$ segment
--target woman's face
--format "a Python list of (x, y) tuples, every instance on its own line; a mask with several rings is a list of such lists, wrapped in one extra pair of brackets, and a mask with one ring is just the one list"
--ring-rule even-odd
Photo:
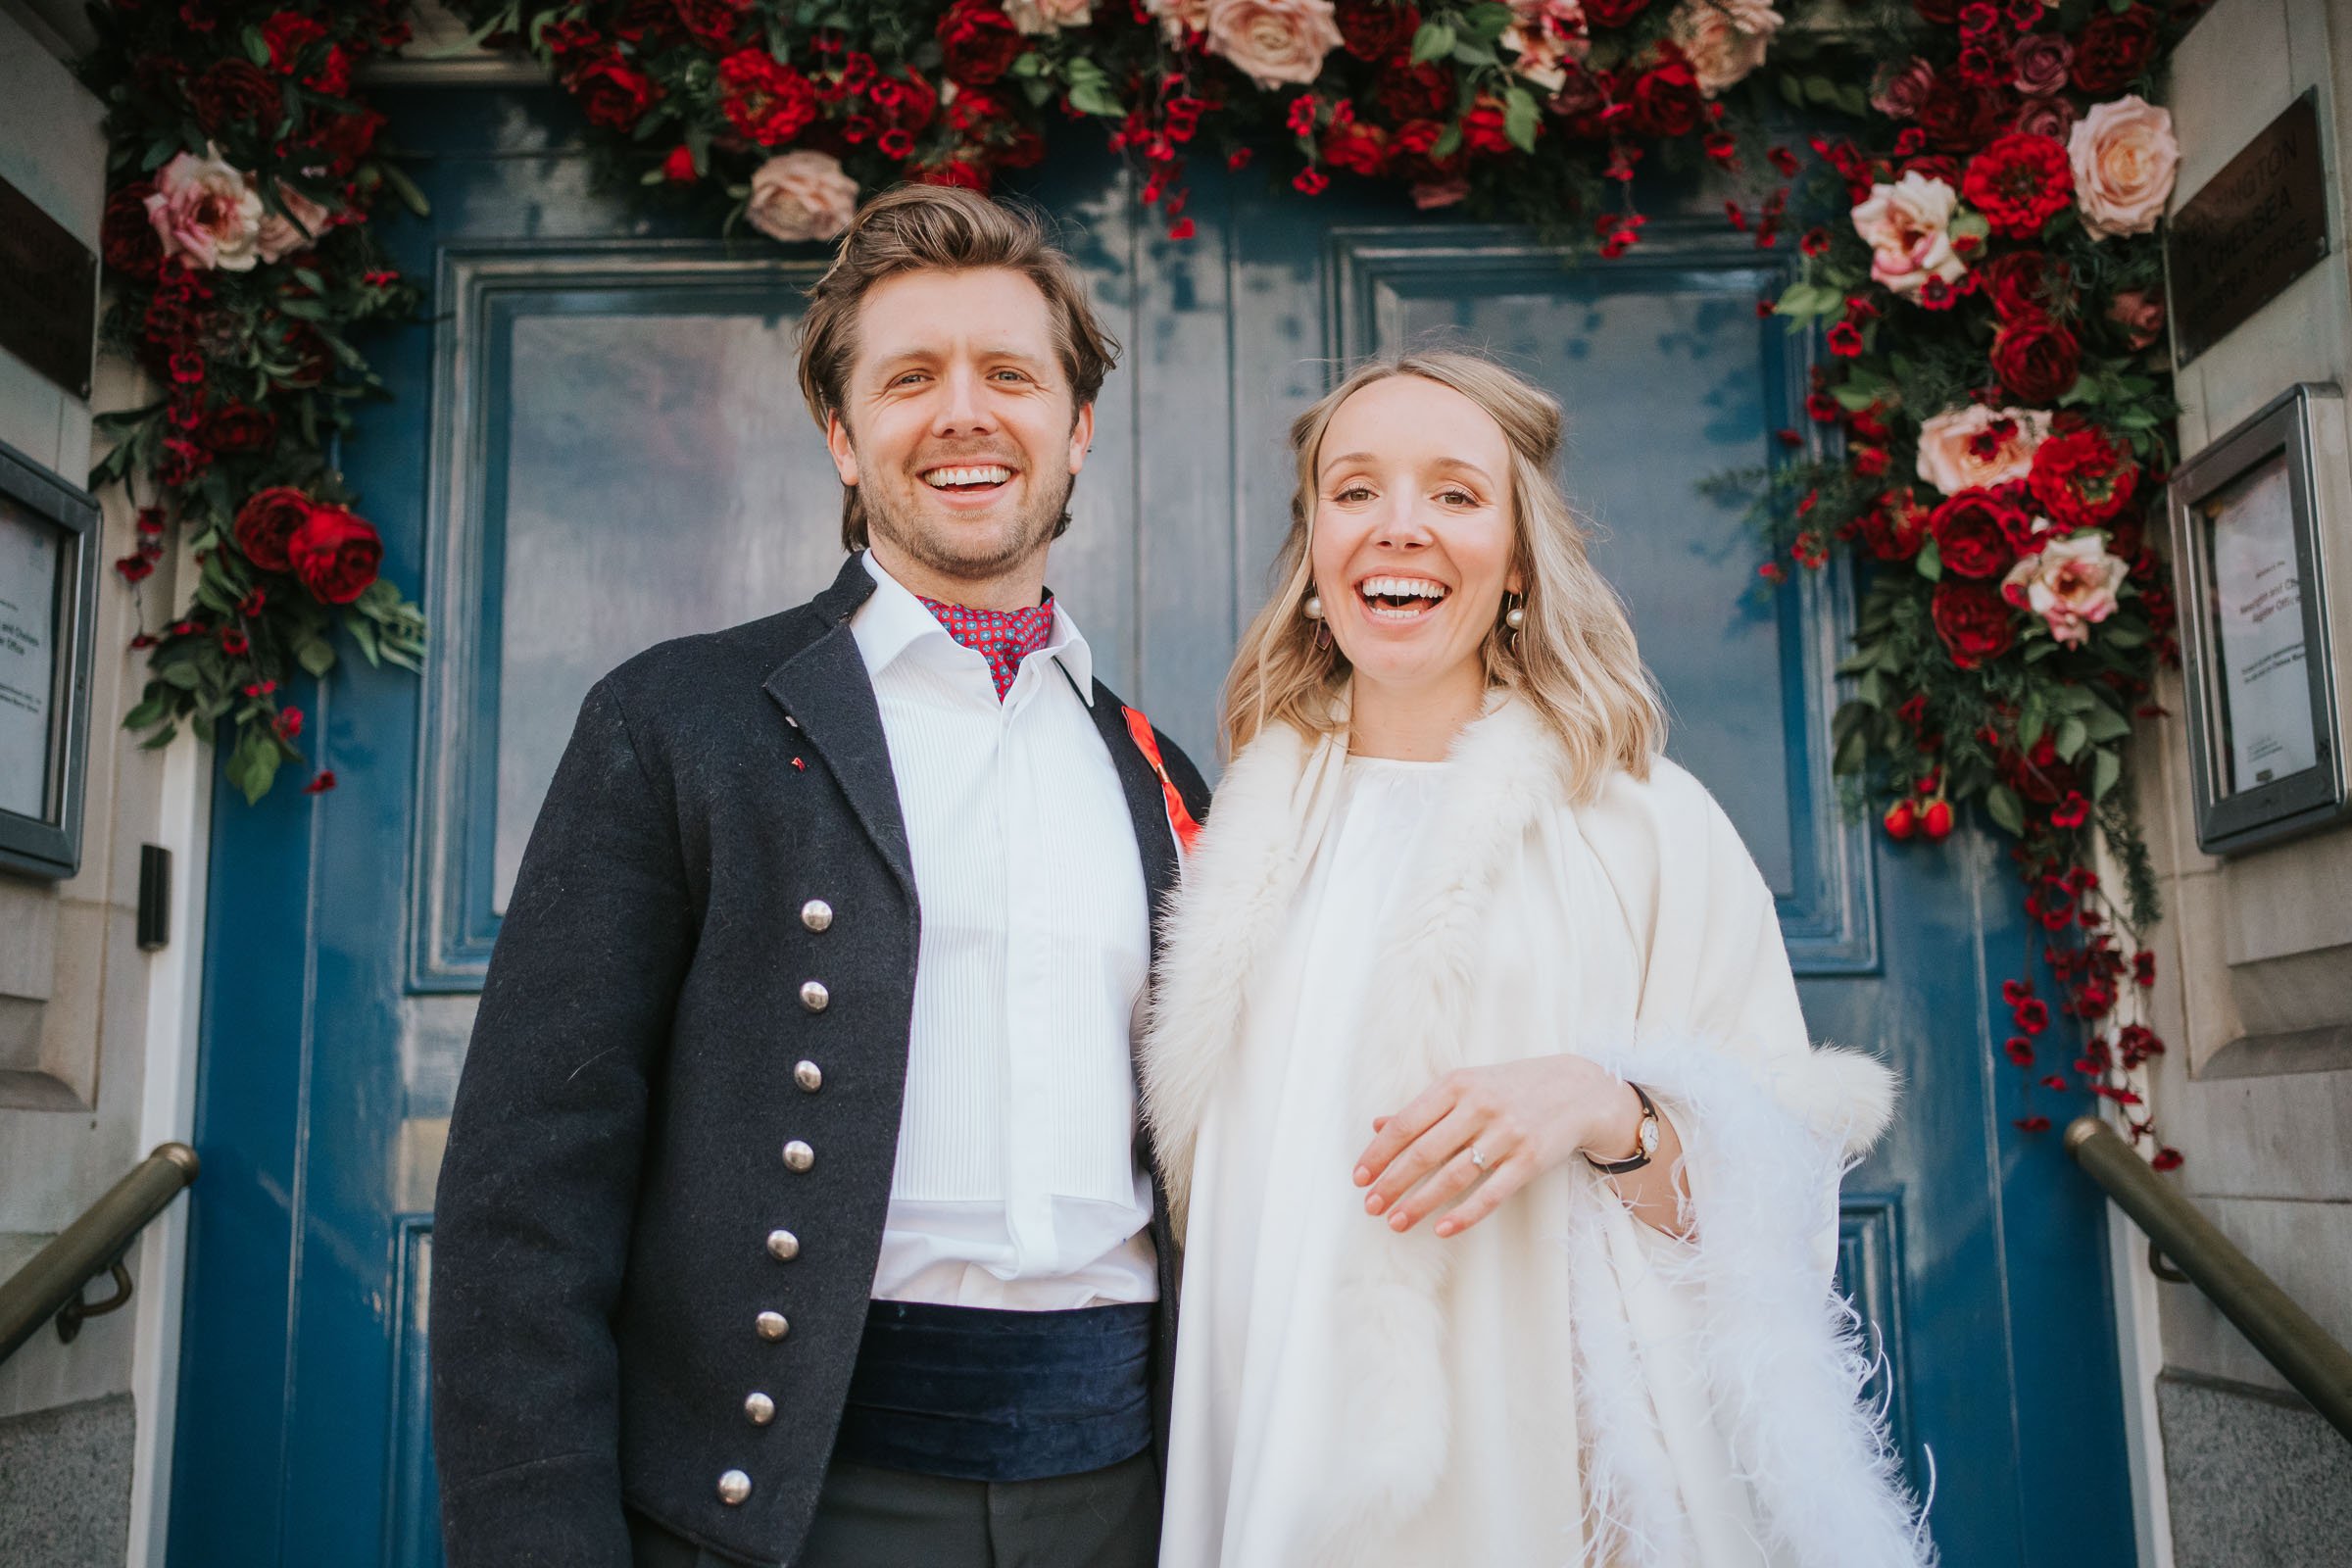
[(1419, 376), (1396, 374), (1352, 393), (1335, 412), (1319, 446), (1310, 559), (1314, 581), (1334, 637), (1360, 678), (1404, 690), (1462, 680), (1466, 666), (1483, 674), (1482, 643), (1495, 627), (1504, 591), (1523, 591), (1513, 556), (1508, 446), (1500, 427), (1476, 403), (1453, 389)]

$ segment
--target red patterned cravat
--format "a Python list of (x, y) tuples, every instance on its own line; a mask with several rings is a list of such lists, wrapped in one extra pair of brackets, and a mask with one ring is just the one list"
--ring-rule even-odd
[(1041, 605), (1009, 612), (973, 609), (916, 596), (956, 642), (981, 654), (987, 661), (994, 685), (1001, 702), (1008, 691), (1025, 657), (1049, 644), (1054, 619), (1051, 596)]

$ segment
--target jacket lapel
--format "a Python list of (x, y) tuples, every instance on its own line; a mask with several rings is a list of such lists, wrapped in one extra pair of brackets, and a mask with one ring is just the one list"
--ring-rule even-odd
[(850, 619), (875, 587), (858, 556), (850, 557), (833, 585), (811, 602), (810, 609), (827, 623), (817, 638), (768, 674), (762, 687), (803, 733), (836, 778), (858, 820), (911, 903), (916, 900), (908, 840), (880, 713), (866, 666), (850, 627)]

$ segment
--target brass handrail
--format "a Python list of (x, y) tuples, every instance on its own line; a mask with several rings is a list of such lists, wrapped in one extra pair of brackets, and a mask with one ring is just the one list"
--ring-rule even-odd
[[(161, 1145), (0, 1286), (0, 1362), (8, 1358), (49, 1321), (58, 1319), (61, 1338), (71, 1341), (82, 1318), (119, 1307), (128, 1297), (129, 1284), (122, 1259), (141, 1230), (199, 1175), (197, 1152), (184, 1143), (172, 1142)], [(118, 1287), (114, 1298), (91, 1308), (82, 1306), (82, 1291), (93, 1278), (113, 1272)]]
[(2064, 1139), (2067, 1152), (2297, 1391), (2345, 1437), (2352, 1440), (2352, 1355), (2190, 1202), (2160, 1180), (2133, 1149), (2105, 1121), (2085, 1114), (2069, 1124)]

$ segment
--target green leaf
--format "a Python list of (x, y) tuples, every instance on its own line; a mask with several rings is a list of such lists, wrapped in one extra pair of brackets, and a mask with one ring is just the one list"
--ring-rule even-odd
[(1100, 117), (1118, 119), (1124, 117), (1126, 111), (1116, 95), (1106, 83), (1097, 81), (1071, 84), (1067, 95), (1069, 103), (1081, 112)]
[(1864, 731), (1857, 729), (1838, 744), (1833, 757), (1833, 774), (1843, 776), (1861, 772), (1867, 759), (1868, 749), (1868, 737)]
[(1942, 573), (1938, 543), (1931, 536), (1924, 541), (1915, 560), (1915, 567), (1920, 575), (1932, 581), (1939, 581)]
[(2025, 816), (2020, 799), (2008, 785), (1995, 783), (1987, 791), (1985, 797), (1986, 809), (1996, 824), (2014, 836), (2022, 836), (2025, 830)]
[(347, 613), (344, 617), (345, 628), (360, 648), (363, 655), (371, 665), (380, 664), (381, 659), (375, 624), (364, 616), (356, 613)]
[(2089, 739), (2096, 744), (2127, 738), (2132, 732), (2131, 720), (2103, 703), (2096, 704), (2085, 712), (2083, 719)]
[(2101, 749), (2096, 752), (2093, 766), (2092, 795), (2094, 800), (2103, 800), (2120, 778), (2123, 766), (2120, 758), (2114, 751)]
[(419, 219), (430, 216), (430, 203), (411, 178), (393, 162), (383, 161), (374, 166), (379, 169), (386, 183), (391, 186), (396, 196)]
[(2079, 756), (2088, 741), (2087, 727), (2080, 717), (2068, 715), (2059, 722), (2054, 743), (2057, 756), (2063, 760), (2071, 762)]
[(240, 40), (247, 57), (256, 68), (268, 68), (270, 63), (270, 51), (266, 38), (258, 26), (248, 24), (241, 29)]
[(148, 729), (165, 720), (170, 715), (171, 704), (162, 694), (147, 698), (132, 709), (122, 719), (122, 727), (135, 731)]
[(1462, 142), (1462, 130), (1458, 122), (1447, 125), (1432, 148), (1430, 156), (1436, 160), (1444, 160), (1458, 150)]
[(1449, 55), (1458, 41), (1454, 27), (1444, 20), (1430, 20), (1423, 23), (1414, 37), (1409, 62), (1418, 65)]
[(1535, 149), (1540, 117), (1539, 107), (1532, 93), (1516, 84), (1507, 89), (1505, 97), (1505, 132), (1511, 143), (1523, 152), (1532, 153)]
[(295, 647), (295, 657), (303, 668), (315, 678), (325, 676), (335, 663), (336, 656), (332, 645), (320, 638), (306, 638)]
[(1490, 1), (1473, 7), (1461, 17), (1459, 26), (1464, 36), (1471, 41), (1482, 44), (1494, 44), (1514, 22), (1514, 13), (1510, 6)]
[(2042, 738), (2047, 726), (2046, 712), (2036, 697), (2030, 696), (2023, 707), (2018, 725), (2018, 740), (2021, 748), (2031, 749)]

